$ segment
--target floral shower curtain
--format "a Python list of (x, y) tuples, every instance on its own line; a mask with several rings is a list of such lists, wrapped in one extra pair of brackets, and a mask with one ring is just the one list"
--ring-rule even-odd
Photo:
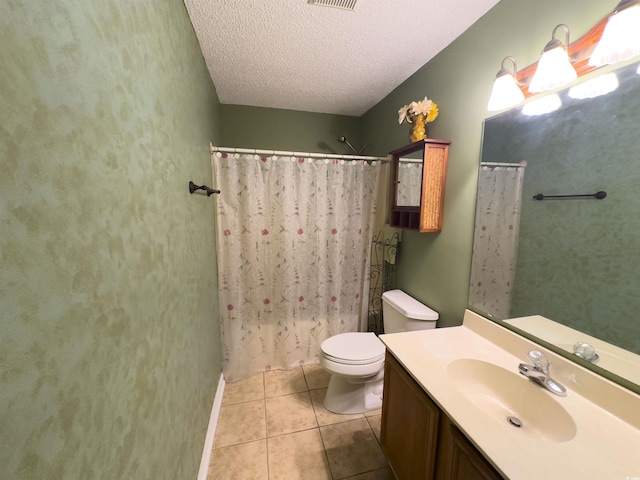
[(230, 154), (217, 152), (212, 155), (215, 183), (223, 192), (217, 199), (217, 225), (219, 298), (222, 321), (223, 372), (227, 381), (238, 380), (269, 369), (288, 369), (307, 363), (316, 363), (322, 340), (341, 332), (359, 330), (366, 320), (369, 249), (372, 235), (379, 174), (379, 162), (373, 162), (247, 154)]
[(520, 167), (481, 166), (479, 174), (475, 228), (473, 247), (473, 257), (470, 280), (469, 303), (480, 310), (493, 313), (499, 318), (510, 318), (510, 313), (512, 288), (515, 277), (523, 179), (526, 164), (524, 161)]

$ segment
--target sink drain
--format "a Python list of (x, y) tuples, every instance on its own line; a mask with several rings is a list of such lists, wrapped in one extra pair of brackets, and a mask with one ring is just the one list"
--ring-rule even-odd
[(511, 425), (516, 427), (518, 428), (522, 427), (522, 422), (516, 417), (512, 416), (508, 416), (507, 419), (507, 420)]

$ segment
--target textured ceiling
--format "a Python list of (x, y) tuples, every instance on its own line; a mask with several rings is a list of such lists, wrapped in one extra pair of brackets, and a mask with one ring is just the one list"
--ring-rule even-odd
[(381, 100), (449, 44), (500, 0), (358, 0), (353, 11), (309, 4), (307, 0), (184, 0), (221, 103), (286, 109), (313, 112), (360, 116)]

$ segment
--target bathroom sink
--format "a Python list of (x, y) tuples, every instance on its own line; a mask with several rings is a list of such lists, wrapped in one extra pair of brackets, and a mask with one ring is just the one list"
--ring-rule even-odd
[(561, 404), (562, 398), (556, 400), (550, 393), (519, 374), (485, 361), (473, 359), (457, 359), (447, 365), (447, 372), (459, 391), (476, 407), (486, 415), (490, 416), (508, 428), (512, 428), (532, 437), (541, 437), (552, 442), (565, 442), (571, 440), (576, 434), (575, 422)]

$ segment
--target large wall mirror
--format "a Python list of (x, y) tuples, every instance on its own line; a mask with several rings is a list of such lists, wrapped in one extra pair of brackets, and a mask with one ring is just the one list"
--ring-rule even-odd
[[(561, 349), (564, 355), (640, 393), (640, 64), (636, 62), (612, 71), (609, 80), (619, 86), (609, 93), (591, 98), (579, 98), (569, 89), (559, 92), (560, 108), (547, 114), (527, 115), (528, 104), (485, 120), (479, 181), (469, 303), (472, 308), (513, 326)], [(578, 348), (574, 354), (574, 345), (579, 341), (595, 347), (595, 356)]]

